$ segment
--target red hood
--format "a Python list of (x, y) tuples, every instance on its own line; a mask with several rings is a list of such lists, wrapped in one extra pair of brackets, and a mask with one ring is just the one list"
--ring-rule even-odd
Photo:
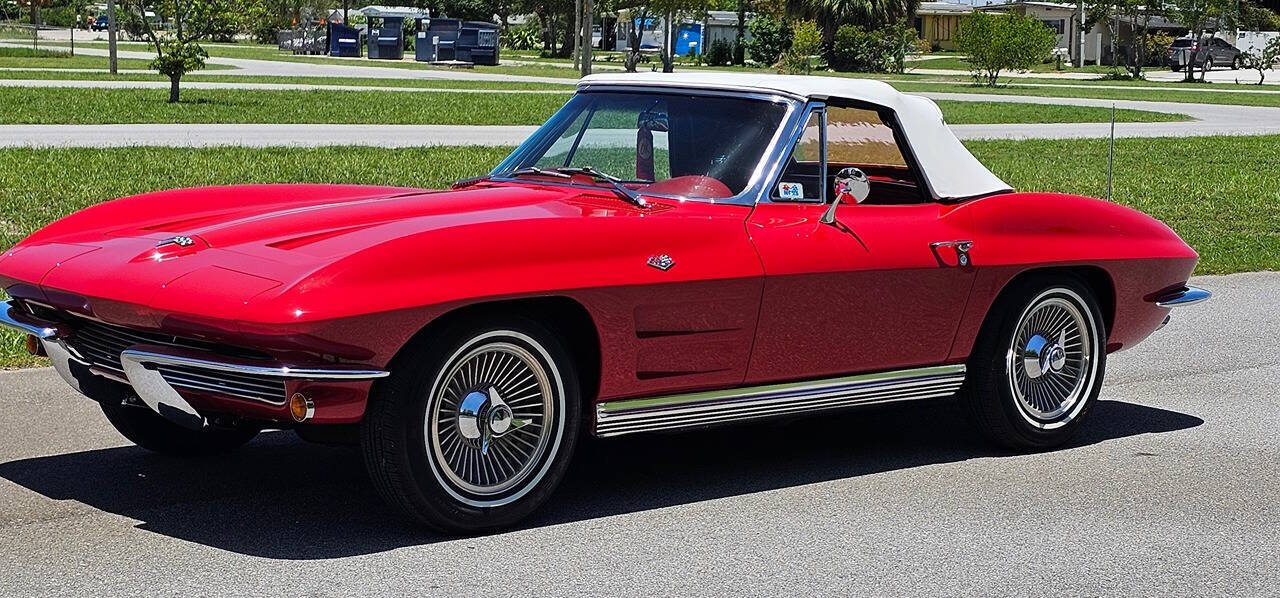
[[(256, 185), (189, 189), (151, 193), (100, 204), (51, 224), (0, 257), (0, 283), (13, 294), (79, 310), (122, 324), (155, 326), (158, 313), (198, 313), (225, 318), (244, 316), (244, 307), (258, 295), (279, 295), (352, 254), (408, 236), (477, 224), (584, 215), (584, 208), (599, 208), (602, 202), (580, 189), (534, 186), (478, 186), (451, 192), (389, 187), (321, 185)], [(615, 209), (623, 204), (607, 197), (603, 203)], [(182, 236), (182, 243), (157, 244)]]

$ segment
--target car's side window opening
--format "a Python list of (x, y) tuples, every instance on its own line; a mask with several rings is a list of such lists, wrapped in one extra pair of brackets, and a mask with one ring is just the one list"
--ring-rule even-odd
[[(899, 146), (893, 129), (877, 111), (869, 108), (826, 105), (825, 109), (826, 119), (826, 178), (827, 198), (832, 196), (835, 174), (845, 167), (857, 167), (866, 172), (871, 182), (871, 193), (865, 203), (876, 204), (895, 204), (918, 203), (924, 201), (915, 172)], [(815, 111), (810, 116), (771, 195), (775, 201), (819, 201), (821, 113)]]

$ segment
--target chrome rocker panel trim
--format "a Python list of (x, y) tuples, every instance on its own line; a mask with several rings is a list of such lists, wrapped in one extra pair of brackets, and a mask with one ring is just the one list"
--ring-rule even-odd
[(1211, 297), (1211, 293), (1207, 290), (1192, 286), (1187, 286), (1182, 289), (1162, 296), (1155, 299), (1155, 303), (1158, 307), (1169, 308), (1187, 306), (1197, 304), (1206, 301)]
[(829, 379), (682, 394), (661, 397), (601, 402), (596, 407), (596, 436), (607, 437), (642, 432), (700, 427), (729, 422), (896, 401), (944, 397), (954, 394), (964, 382), (966, 366), (958, 364), (842, 377)]

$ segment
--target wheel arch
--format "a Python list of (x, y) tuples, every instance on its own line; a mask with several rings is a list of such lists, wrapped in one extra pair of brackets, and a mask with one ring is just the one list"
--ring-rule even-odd
[(595, 321), (584, 305), (575, 299), (561, 295), (531, 297), (478, 302), (457, 307), (442, 314), (428, 322), (406, 342), (392, 359), (392, 364), (411, 346), (430, 338), (445, 328), (471, 320), (514, 315), (534, 320), (550, 329), (565, 345), (577, 367), (584, 406), (593, 402), (599, 390), (601, 365), (601, 343)]
[(1045, 276), (1049, 277), (1066, 275), (1076, 278), (1091, 291), (1102, 315), (1105, 332), (1109, 335), (1114, 325), (1117, 301), (1115, 284), (1112, 276), (1106, 269), (1092, 265), (1030, 267), (1006, 279), (981, 313), (981, 319), (966, 345), (953, 347), (953, 357), (959, 356), (967, 360), (978, 337), (986, 332), (994, 314), (1001, 302), (1020, 282), (1030, 278)]

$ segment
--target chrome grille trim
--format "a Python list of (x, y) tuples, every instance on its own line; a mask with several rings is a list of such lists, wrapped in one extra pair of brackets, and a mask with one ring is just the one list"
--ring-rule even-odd
[(944, 397), (954, 394), (965, 381), (965, 365), (948, 365), (820, 380), (675, 395), (663, 397), (602, 402), (596, 406), (596, 436), (608, 437), (641, 432), (679, 429), (823, 410), (900, 401)]
[[(157, 333), (139, 331), (123, 327), (86, 320), (79, 325), (68, 341), (87, 357), (98, 373), (117, 380), (127, 379), (120, 355), (128, 349), (140, 345), (150, 345), (183, 350), (207, 351), (211, 344)], [(284, 378), (224, 371), (216, 371), (181, 365), (167, 365), (156, 368), (167, 383), (178, 389), (215, 394), (280, 406), (286, 403), (287, 393)]]

